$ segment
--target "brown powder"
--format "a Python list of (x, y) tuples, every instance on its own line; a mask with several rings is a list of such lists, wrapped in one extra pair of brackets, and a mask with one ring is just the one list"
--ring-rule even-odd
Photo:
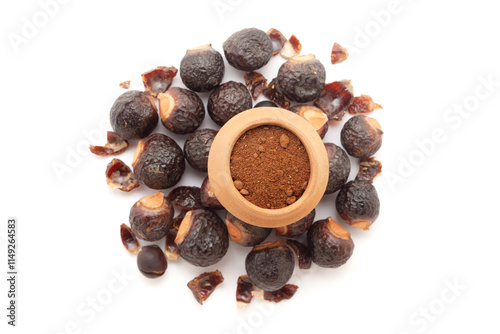
[(282, 208), (293, 203), (300, 198), (307, 186), (310, 175), (310, 165), (307, 151), (297, 136), (285, 129), (277, 126), (262, 126), (249, 130), (241, 136), (235, 144), (231, 155), (230, 168), (235, 187), (248, 201), (262, 208), (275, 209)]

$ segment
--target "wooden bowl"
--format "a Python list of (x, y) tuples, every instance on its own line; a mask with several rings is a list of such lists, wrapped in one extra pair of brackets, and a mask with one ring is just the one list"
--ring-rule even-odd
[[(280, 108), (262, 107), (248, 110), (239, 114), (232, 118), (220, 129), (211, 146), (208, 162), (208, 174), (212, 190), (219, 201), (231, 214), (247, 223), (258, 226), (272, 228), (291, 224), (303, 218), (313, 210), (322, 198), (328, 182), (329, 172), (328, 157), (323, 143), (316, 131), (306, 120), (292, 112)], [(294, 203), (286, 207), (278, 209), (268, 209), (257, 206), (244, 198), (234, 186), (230, 171), (230, 157), (236, 141), (248, 130), (263, 125), (273, 125), (282, 127), (295, 134), (301, 141), (308, 153), (311, 173), (307, 188), (299, 199)]]

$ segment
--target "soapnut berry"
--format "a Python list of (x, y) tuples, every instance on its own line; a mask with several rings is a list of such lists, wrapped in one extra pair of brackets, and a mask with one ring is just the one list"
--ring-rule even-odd
[(378, 121), (373, 118), (359, 115), (350, 118), (344, 125), (341, 131), (341, 143), (342, 145), (349, 155), (357, 158), (364, 159), (374, 155), (380, 148), (382, 144), (383, 131)]
[(326, 84), (321, 92), (314, 102), (315, 105), (326, 113), (329, 119), (333, 121), (341, 121), (347, 110), (353, 100), (353, 87), (350, 80), (342, 80)]
[(132, 230), (137, 237), (143, 240), (150, 241), (157, 241), (164, 237), (167, 233), (168, 229), (172, 227), (174, 212), (174, 208), (170, 202), (162, 192), (158, 192), (158, 193), (148, 196), (142, 198), (133, 205), (130, 211), (129, 220)]
[(198, 129), (188, 136), (184, 144), (183, 152), (186, 160), (191, 167), (198, 171), (203, 172), (207, 172), (208, 166), (208, 158), (211, 146), (216, 135), (217, 135), (217, 131), (212, 129)]
[(223, 43), (223, 48), (225, 56), (229, 64), (237, 69), (244, 71), (254, 71), (262, 67), (268, 63), (273, 54), (273, 46), (270, 38), (264, 31), (254, 28), (247, 28), (234, 33)]
[(225, 70), (224, 62), (221, 54), (212, 47), (211, 44), (207, 44), (188, 50), (182, 59), (180, 65), (180, 76), (185, 86), (190, 89), (196, 92), (206, 92), (210, 91), (216, 87), (221, 83), (224, 76)]
[(325, 83), (326, 73), (325, 69), (321, 62), (312, 54), (306, 55), (291, 58), (280, 67), (277, 78), (277, 85), (280, 91), (290, 100), (302, 103), (312, 101), (320, 94), (323, 89)]
[(367, 231), (372, 223), (373, 224), (379, 215), (380, 205), (379, 197), (375, 188), (369, 181), (358, 179), (359, 180), (350, 181), (344, 185), (337, 196), (336, 203), (336, 208), (341, 217), (345, 220), (346, 223), (354, 227), (359, 228)]
[(197, 94), (190, 90), (178, 87), (172, 87), (164, 93), (160, 93), (158, 97), (159, 101), (160, 117), (163, 125), (169, 130), (177, 134), (186, 134), (191, 133), (201, 125), (205, 117), (205, 109), (202, 100)]
[(178, 183), (184, 173), (185, 165), (182, 149), (178, 145), (173, 139), (165, 135), (159, 133), (155, 133), (144, 139), (139, 142), (135, 152), (132, 165), (134, 168), (134, 173), (139, 182), (153, 189), (166, 189), (171, 187)]
[(311, 212), (301, 219), (291, 224), (276, 228), (276, 235), (278, 236), (293, 237), (298, 236), (306, 232), (312, 224), (314, 220), (315, 214), (315, 208)]
[(261, 243), (268, 237), (272, 230), (271, 228), (265, 228), (249, 224), (237, 218), (229, 212), (227, 212), (225, 221), (226, 223), (231, 241), (233, 241), (243, 246), (255, 246)]
[(121, 94), (116, 100), (110, 110), (110, 121), (114, 132), (125, 140), (134, 139), (141, 139), (146, 137), (153, 132), (157, 125), (159, 119), (156, 105), (153, 99), (148, 92), (144, 92), (133, 90)]
[(330, 194), (334, 193), (340, 189), (348, 180), (351, 168), (351, 164), (346, 152), (340, 147), (332, 143), (324, 143), (327, 153), (329, 165), (329, 177), (326, 189), (324, 194)]
[(201, 205), (206, 208), (213, 210), (217, 210), (224, 209), (224, 208), (215, 195), (211, 186), (209, 178), (208, 179), (208, 175), (204, 180), (201, 187)]
[(308, 231), (307, 236), (308, 247), (311, 253), (312, 261), (319, 266), (327, 268), (336, 268), (346, 263), (353, 253), (354, 245), (349, 232), (347, 231), (331, 217), (315, 222)]
[(215, 88), (209, 96), (207, 108), (209, 115), (216, 124), (222, 126), (233, 117), (239, 113), (252, 108), (252, 98), (247, 88), (241, 83), (233, 81), (229, 81)]
[(295, 264), (294, 254), (290, 248), (285, 243), (281, 238), (276, 241), (268, 242), (255, 246), (248, 254), (245, 261), (245, 265), (248, 276), (253, 283), (259, 288), (266, 291), (274, 291), (283, 287), (289, 280), (292, 276)]
[(212, 265), (220, 261), (226, 253), (228, 249), (229, 243), (228, 231), (226, 226), (216, 213), (206, 209), (196, 209), (198, 210), (188, 211), (185, 216), (180, 225), (175, 242), (178, 245), (181, 257), (190, 263), (196, 266), (204, 267)]
[(323, 139), (327, 132), (329, 127), (328, 124), (328, 116), (320, 109), (316, 107), (311, 105), (302, 104), (300, 105), (296, 105), (289, 109), (291, 111), (305, 119), (317, 132), (319, 136)]

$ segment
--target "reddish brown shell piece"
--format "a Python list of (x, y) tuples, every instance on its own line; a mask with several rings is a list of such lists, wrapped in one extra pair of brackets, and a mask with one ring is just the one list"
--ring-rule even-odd
[(348, 58), (349, 55), (346, 48), (343, 47), (337, 43), (334, 43), (331, 53), (331, 62), (332, 64), (336, 64), (340, 63), (344, 61)]
[(273, 56), (275, 56), (280, 53), (284, 45), (287, 40), (285, 36), (278, 30), (274, 28), (272, 28), (267, 31), (267, 34), (270, 38), (272, 43), (273, 49)]
[(145, 88), (150, 92), (152, 96), (157, 97), (158, 93), (163, 93), (169, 88), (172, 83), (173, 79), (177, 74), (178, 71), (177, 68), (173, 67), (158, 66), (157, 68), (142, 74), (142, 78)]
[(249, 90), (253, 98), (255, 101), (267, 86), (267, 80), (261, 73), (253, 71), (254, 72), (246, 72), (244, 75), (246, 85)]
[(191, 290), (196, 300), (202, 305), (214, 291), (216, 287), (224, 281), (224, 279), (220, 271), (216, 270), (217, 271), (203, 273), (190, 281), (187, 285)]
[(358, 180), (364, 180), (373, 183), (374, 179), (381, 174), (382, 170), (382, 166), (381, 162), (372, 157), (367, 158), (360, 160), (360, 168), (357, 175), (355, 179)]
[(106, 171), (106, 181), (110, 189), (119, 189), (123, 191), (128, 192), (139, 186), (139, 182), (134, 176), (131, 169), (124, 162), (119, 159), (113, 159), (108, 165)]
[(276, 83), (277, 79), (275, 78), (274, 78), (263, 91), (263, 95), (271, 101), (275, 103), (281, 107), (281, 108), (288, 109), (290, 106), (290, 102), (286, 100), (285, 96), (280, 92), (278, 88)]
[(122, 88), (125, 89), (129, 89), (130, 87), (130, 85), (131, 81), (129, 80), (122, 82), (118, 85)]
[(283, 58), (288, 59), (295, 56), (299, 55), (302, 49), (302, 45), (298, 39), (295, 35), (292, 35), (284, 44), (280, 54)]
[(366, 114), (378, 109), (383, 109), (381, 105), (374, 102), (372, 98), (368, 95), (362, 95), (358, 97), (354, 97), (354, 98), (351, 104), (348, 108), (347, 110), (349, 114), (353, 115), (362, 114)]
[(139, 243), (137, 239), (132, 231), (130, 227), (123, 223), (120, 227), (120, 234), (122, 243), (125, 248), (129, 253), (134, 254), (138, 252), (140, 247)]
[(252, 282), (247, 275), (243, 275), (238, 278), (237, 284), (236, 295), (237, 307), (241, 309), (247, 306), (251, 301), (254, 296), (264, 300), (273, 302), (277, 303), (283, 300), (291, 299), (298, 289), (298, 286), (291, 284), (287, 284), (280, 289), (273, 291), (265, 291), (255, 286)]
[(107, 134), (107, 143), (103, 146), (99, 146), (89, 145), (89, 148), (92, 153), (101, 156), (117, 155), (123, 152), (127, 149), (129, 145), (128, 141), (127, 141), (114, 132), (108, 131)]

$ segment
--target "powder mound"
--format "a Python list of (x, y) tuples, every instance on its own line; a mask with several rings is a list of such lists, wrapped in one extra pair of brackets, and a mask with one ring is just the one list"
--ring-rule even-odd
[(244, 133), (235, 144), (230, 159), (230, 167), (231, 175), (240, 193), (250, 202), (260, 207), (270, 209), (278, 209), (294, 203), (300, 198), (307, 187), (310, 175), (310, 164), (307, 152), (299, 138), (291, 132), (278, 126), (259, 126)]

